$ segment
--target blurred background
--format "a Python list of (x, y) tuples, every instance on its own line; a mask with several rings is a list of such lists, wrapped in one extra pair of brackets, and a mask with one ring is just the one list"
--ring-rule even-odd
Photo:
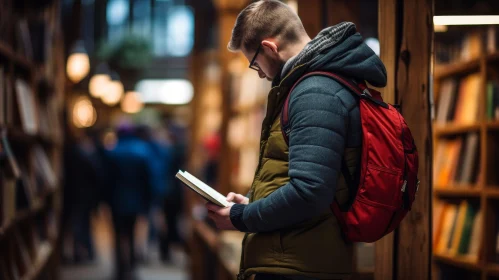
[[(0, 126), (1, 130), (0, 209), (0, 279), (145, 279), (234, 279), (238, 271), (242, 233), (217, 231), (207, 218), (203, 201), (174, 178), (178, 169), (187, 170), (224, 194), (231, 191), (246, 194), (252, 182), (258, 158), (261, 123), (265, 115), (269, 81), (259, 79), (242, 55), (228, 52), (226, 46), (239, 11), (252, 1), (246, 0), (0, 0)], [(435, 178), (435, 205), (451, 207), (467, 202), (478, 212), (482, 187), (499, 185), (497, 178), (492, 172), (480, 176), (479, 160), (491, 166), (495, 159), (486, 160), (486, 154), (496, 155), (499, 104), (494, 97), (497, 93), (497, 22), (468, 26), (466, 20), (458, 23), (436, 22), (432, 69), (435, 88), (428, 97), (435, 123), (434, 143), (440, 158), (455, 158), (445, 163), (435, 163), (434, 174), (447, 174)], [(369, 46), (380, 55), (378, 10), (390, 0), (283, 0), (299, 14), (311, 38), (322, 29), (346, 20), (354, 22)], [(499, 14), (498, 1), (435, 0), (435, 15), (470, 15)], [(374, 279), (375, 244), (356, 244), (354, 279)], [(436, 252), (434, 268), (468, 274), (469, 259), (464, 265), (448, 254), (448, 248), (443, 245)], [(487, 103), (471, 98), (475, 111), (456, 113), (457, 87), (461, 82), (470, 96), (478, 96), (487, 89)], [(434, 243), (448, 244), (450, 237), (434, 231)], [(435, 210), (434, 228), (443, 223), (442, 210)], [(469, 147), (465, 159), (460, 159), (458, 151), (463, 146)], [(492, 228), (486, 238), (495, 244), (496, 232)], [(387, 36), (395, 36), (404, 30), (396, 26)], [(472, 266), (473, 274), (484, 265)], [(448, 186), (462, 186), (457, 192)], [(497, 250), (488, 252), (492, 259)]]

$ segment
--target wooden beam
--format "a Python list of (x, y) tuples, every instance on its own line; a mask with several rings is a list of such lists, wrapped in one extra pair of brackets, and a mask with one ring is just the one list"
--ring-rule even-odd
[[(380, 90), (385, 101), (392, 104), (395, 103), (395, 93), (396, 79), (395, 75), (397, 58), (396, 33), (396, 10), (397, 0), (379, 0), (378, 5), (378, 11), (379, 17), (378, 27), (380, 46), (380, 57), (386, 67), (387, 73), (387, 83), (386, 87)], [(393, 280), (393, 266), (394, 244), (394, 233), (391, 233), (375, 243), (375, 269), (374, 278), (377, 280)]]
[(319, 33), (322, 28), (321, 15), (322, 15), (321, 8), (321, 1), (317, 0), (309, 1), (311, 0), (298, 0), (298, 14), (301, 20), (308, 35), (313, 38)]
[(401, 106), (402, 112), (412, 132), (419, 154), (419, 171), (418, 176), (421, 183), (414, 203), (411, 210), (403, 221), (398, 231), (398, 241), (396, 245), (396, 279), (431, 279), (431, 253), (430, 242), (431, 236), (430, 227), (431, 219), (430, 215), (432, 191), (431, 176), (432, 159), (431, 155), (432, 147), (429, 90), (430, 92), (430, 64), (433, 27), (433, 0), (409, 1), (398, 0), (403, 12), (402, 39), (399, 51), (396, 86), (397, 98), (398, 102)]

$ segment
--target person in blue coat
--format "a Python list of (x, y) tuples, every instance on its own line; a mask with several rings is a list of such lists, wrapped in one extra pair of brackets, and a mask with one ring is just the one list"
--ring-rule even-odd
[(153, 169), (150, 162), (151, 153), (149, 145), (144, 141), (138, 137), (136, 131), (133, 127), (121, 127), (118, 131), (118, 141), (114, 149), (109, 152), (109, 166), (111, 186), (110, 206), (112, 211), (116, 240), (115, 253), (116, 251), (116, 258), (117, 279), (130, 279), (133, 275), (136, 261), (134, 247), (134, 230), (136, 221), (138, 215), (147, 214), (151, 203), (154, 178), (153, 177)]

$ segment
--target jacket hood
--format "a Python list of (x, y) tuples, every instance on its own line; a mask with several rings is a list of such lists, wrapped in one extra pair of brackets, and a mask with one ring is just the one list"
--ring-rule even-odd
[(354, 24), (350, 22), (344, 22), (337, 25), (324, 29), (313, 39), (308, 43), (300, 53), (286, 62), (282, 69), (280, 77), (285, 77), (292, 69), (300, 65), (305, 65), (306, 72), (319, 71), (323, 71), (335, 73), (356, 79), (366, 81), (377, 87), (385, 87), (387, 80), (386, 70), (383, 63), (373, 50), (364, 43), (361, 35), (357, 32)]

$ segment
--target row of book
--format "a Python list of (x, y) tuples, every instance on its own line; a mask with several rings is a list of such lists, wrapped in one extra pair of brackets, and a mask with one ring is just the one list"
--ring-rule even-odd
[(488, 120), (499, 120), (499, 82), (495, 81), (489, 81), (487, 84), (487, 89), (486, 110), (486, 116)]
[[(13, 237), (11, 239), (2, 241), (1, 245), (4, 254), (0, 255), (0, 279), (13, 280), (24, 279), (37, 268), (39, 262), (46, 260), (54, 248), (52, 241), (57, 237), (57, 223), (53, 211), (49, 211), (33, 217), (30, 223), (21, 224), (8, 233)], [(42, 278), (45, 279), (52, 279), (50, 278)]]
[(464, 77), (460, 80), (454, 79), (447, 79), (442, 82), (439, 93), (439, 97), (436, 118), (436, 123), (441, 124), (452, 122), (462, 124), (470, 124), (477, 121), (479, 110), (479, 104), (481, 89), (481, 78), (479, 74), (473, 74)]
[(436, 144), (434, 156), (433, 171), (433, 179), (434, 185), (441, 189), (449, 186), (462, 187), (469, 186), (477, 182), (479, 176), (480, 140), (478, 133), (470, 133), (465, 135), (461, 135), (451, 139), (445, 138), (439, 139)]
[(62, 132), (60, 125), (61, 121), (58, 116), (57, 104), (55, 98), (48, 98), (41, 103), (34, 92), (33, 88), (26, 79), (18, 78), (12, 83), (11, 74), (5, 71), (6, 68), (0, 65), (0, 125), (17, 127), (20, 125), (26, 134), (34, 135), (38, 134), (48, 138), (56, 139), (60, 137)]
[[(14, 150), (11, 146), (8, 138), (7, 133), (3, 132), (0, 147), (0, 154), (2, 167), (0, 173), (0, 193), (1, 197), (0, 218), (0, 226), (9, 224), (15, 217), (17, 212), (24, 209), (31, 209), (37, 202), (40, 197), (50, 191), (57, 187), (58, 178), (43, 147), (36, 145), (29, 149), (23, 151), (17, 150), (18, 154), (17, 156)], [(22, 155), (22, 160), (17, 159)]]
[(453, 257), (461, 257), (472, 262), (477, 262), (482, 240), (482, 227), (483, 211), (478, 207), (470, 203), (465, 199), (458, 204), (454, 204), (441, 201), (434, 204), (433, 223), (433, 252), (437, 255), (443, 255)]
[(487, 26), (487, 27), (477, 29), (479, 30), (456, 32), (455, 38), (451, 39), (452, 36), (445, 36), (446, 40), (440, 40), (438, 34), (435, 38), (435, 54), (436, 64), (446, 64), (461, 61), (465, 61), (478, 58), (484, 53), (496, 53), (499, 49), (499, 28), (496, 26)]

